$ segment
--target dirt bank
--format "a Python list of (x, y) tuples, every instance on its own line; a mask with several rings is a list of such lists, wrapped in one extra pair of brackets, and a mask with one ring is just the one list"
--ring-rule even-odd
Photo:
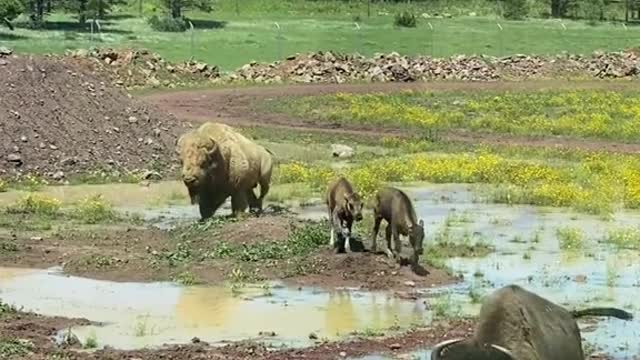
[(185, 130), (185, 125), (166, 113), (133, 98), (123, 90), (113, 87), (109, 81), (99, 75), (54, 58), (35, 56), (12, 56), (0, 58), (0, 87), (3, 89), (0, 104), (0, 177), (7, 177), (23, 174), (34, 174), (60, 181), (86, 171), (103, 171), (109, 175), (120, 172), (148, 169), (163, 173), (172, 173), (174, 164), (174, 147), (177, 136)]
[[(275, 215), (247, 219), (243, 221), (208, 225), (188, 225), (169, 231), (124, 224), (89, 230), (59, 230), (51, 232), (18, 232), (0, 236), (0, 244), (7, 244), (0, 253), (0, 266), (11, 266), (41, 268), (62, 265), (66, 273), (99, 279), (121, 281), (150, 281), (179, 280), (197, 283), (216, 284), (227, 281), (236, 282), (250, 282), (281, 278), (291, 285), (330, 288), (345, 286), (372, 289), (398, 290), (400, 296), (410, 296), (414, 287), (425, 288), (447, 284), (459, 280), (440, 269), (427, 267), (428, 274), (417, 275), (407, 266), (399, 267), (382, 255), (366, 252), (338, 254), (328, 248), (328, 232), (322, 224), (303, 222), (288, 216)], [(184, 280), (184, 274), (189, 274), (188, 280)]]

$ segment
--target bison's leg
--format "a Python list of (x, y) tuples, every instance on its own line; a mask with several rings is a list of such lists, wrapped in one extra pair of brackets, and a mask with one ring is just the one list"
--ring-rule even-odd
[(239, 191), (233, 194), (231, 198), (232, 214), (235, 218), (239, 216), (247, 210), (248, 204), (247, 196), (246, 192)]
[(379, 229), (382, 219), (381, 217), (375, 217), (374, 222), (372, 238), (372, 244), (371, 251), (375, 254), (377, 251), (377, 238), (379, 231)]
[(260, 183), (260, 194), (258, 199), (258, 203), (260, 207), (260, 209), (262, 208), (262, 204), (264, 199), (268, 193), (270, 189), (270, 177), (268, 178), (263, 176), (260, 180), (259, 185)]
[(392, 232), (390, 223), (388, 223), (385, 229), (385, 240), (386, 246), (385, 253), (390, 259), (394, 257), (393, 253), (391, 250), (391, 238)]
[(394, 252), (398, 260), (400, 258), (401, 250), (401, 243), (399, 233), (397, 226), (392, 226), (391, 228), (393, 237), (394, 245)]
[(199, 201), (199, 208), (202, 220), (205, 220), (212, 217), (220, 206), (225, 202), (227, 196), (218, 194), (212, 194), (208, 192), (199, 195), (198, 199)]
[[(340, 219), (339, 212), (335, 208), (332, 212), (332, 246), (336, 245), (335, 244), (335, 238), (339, 235), (337, 234), (342, 234), (342, 220)], [(338, 229), (335, 228), (337, 227)]]
[(345, 247), (345, 252), (351, 252), (350, 243), (352, 226), (353, 220), (349, 219), (348, 218), (345, 222), (345, 226), (347, 230), (347, 232), (344, 237), (345, 238), (344, 249)]
[(258, 215), (260, 213), (262, 209), (261, 202), (257, 199), (253, 190), (254, 189), (247, 189), (246, 194), (249, 206), (250, 212), (254, 212)]

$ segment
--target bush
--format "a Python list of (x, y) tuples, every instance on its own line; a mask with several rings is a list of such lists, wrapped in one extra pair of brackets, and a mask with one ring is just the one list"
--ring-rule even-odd
[(17, 0), (0, 0), (0, 26), (4, 20), (2, 19), (13, 20), (22, 12), (23, 8), (21, 2)]
[(521, 20), (525, 18), (528, 14), (529, 10), (528, 0), (503, 0), (504, 11), (503, 15), (505, 19), (515, 20)]
[(179, 18), (173, 18), (169, 16), (159, 17), (155, 15), (148, 20), (148, 22), (152, 29), (156, 31), (169, 32), (182, 32), (186, 31), (189, 27), (187, 19), (183, 17)]
[(36, 214), (39, 215), (55, 215), (59, 213), (61, 206), (61, 202), (54, 198), (44, 194), (32, 193), (22, 198), (8, 208), (7, 211), (11, 213)]
[(395, 25), (401, 27), (416, 27), (417, 23), (417, 21), (416, 16), (412, 13), (408, 11), (403, 11), (402, 13), (396, 14), (394, 22)]
[(72, 216), (86, 224), (95, 224), (108, 221), (115, 220), (117, 216), (111, 205), (100, 195), (93, 195), (95, 196), (90, 196), (80, 201), (74, 210)]

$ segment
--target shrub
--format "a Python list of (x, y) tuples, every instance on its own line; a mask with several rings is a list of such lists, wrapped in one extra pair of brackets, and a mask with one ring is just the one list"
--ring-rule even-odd
[(529, 10), (529, 5), (527, 0), (503, 0), (504, 11), (503, 15), (505, 19), (514, 20), (521, 20), (525, 18), (528, 14)]
[(59, 211), (61, 207), (61, 202), (55, 198), (45, 195), (36, 193), (32, 193), (22, 198), (8, 208), (8, 211), (14, 213), (23, 213), (45, 215), (56, 215)]
[(116, 218), (116, 214), (109, 203), (105, 201), (101, 195), (94, 195), (81, 200), (78, 204), (73, 213), (74, 217), (87, 224), (93, 224), (113, 220)]
[(404, 11), (395, 15), (394, 25), (401, 27), (416, 27), (417, 25), (417, 21), (416, 16), (412, 13), (408, 11)]
[(152, 29), (156, 31), (169, 32), (182, 32), (186, 31), (189, 27), (188, 23), (186, 18), (175, 18), (168, 16), (158, 17), (157, 15), (153, 15), (148, 21), (148, 22)]

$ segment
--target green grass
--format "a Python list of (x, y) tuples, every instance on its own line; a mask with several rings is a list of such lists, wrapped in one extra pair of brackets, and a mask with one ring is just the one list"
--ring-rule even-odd
[(556, 235), (558, 239), (560, 244), (560, 248), (564, 250), (578, 250), (583, 248), (585, 240), (585, 236), (583, 232), (579, 229), (567, 227), (563, 227), (556, 230)]
[(2, 339), (0, 342), (0, 358), (9, 358), (17, 356), (27, 356), (34, 347), (32, 343), (28, 340), (16, 339)]
[(630, 249), (640, 249), (640, 230), (636, 227), (622, 227), (609, 230), (605, 236), (604, 242), (612, 244), (619, 248)]
[[(519, 22), (499, 20), (503, 30), (498, 29), (495, 17), (455, 17), (451, 19), (424, 19), (419, 14), (441, 12), (445, 7), (429, 7), (427, 1), (411, 5), (418, 18), (417, 28), (398, 28), (393, 25), (394, 14), (407, 8), (407, 3), (374, 3), (371, 18), (366, 17), (366, 2), (318, 1), (285, 1), (278, 5), (276, 1), (265, 1), (263, 5), (256, 1), (241, 1), (240, 15), (235, 14), (233, 0), (223, 0), (216, 3), (217, 11), (211, 14), (187, 13), (194, 21), (196, 27), (191, 48), (191, 33), (165, 33), (152, 31), (146, 20), (155, 5), (151, 2), (145, 5), (145, 18), (139, 18), (136, 12), (125, 9), (120, 15), (134, 15), (102, 22), (102, 34), (92, 41), (90, 31), (78, 32), (66, 25), (77, 21), (72, 16), (55, 13), (48, 17), (54, 29), (46, 31), (16, 30), (3, 43), (19, 52), (38, 53), (62, 53), (66, 49), (100, 47), (146, 47), (172, 61), (185, 60), (191, 56), (228, 70), (235, 69), (252, 60), (273, 61), (295, 53), (322, 50), (333, 50), (371, 55), (377, 52), (398, 52), (411, 55), (428, 54), (439, 57), (457, 54), (480, 54), (501, 55), (517, 53), (532, 53), (555, 54), (565, 51), (576, 53), (589, 53), (596, 49), (613, 50), (631, 46), (639, 31), (634, 26), (625, 31), (620, 25), (605, 24), (590, 26), (582, 21), (564, 21), (565, 31), (557, 21), (533, 20)], [(454, 14), (493, 12), (493, 6), (475, 7), (463, 5), (467, 9), (457, 11), (452, 6), (448, 10)], [(359, 29), (354, 24), (357, 20)]]
[(579, 138), (598, 138), (636, 142), (640, 135), (640, 126), (637, 120), (640, 116), (640, 93), (634, 91), (584, 90), (558, 91), (543, 90), (539, 91), (430, 92), (426, 91), (405, 91), (398, 94), (370, 94), (362, 95), (344, 94), (291, 98), (269, 103), (268, 107), (273, 110), (323, 121), (347, 125), (352, 124), (410, 129), (423, 132), (435, 130), (465, 129), (474, 131), (527, 136), (541, 136), (560, 135)]

